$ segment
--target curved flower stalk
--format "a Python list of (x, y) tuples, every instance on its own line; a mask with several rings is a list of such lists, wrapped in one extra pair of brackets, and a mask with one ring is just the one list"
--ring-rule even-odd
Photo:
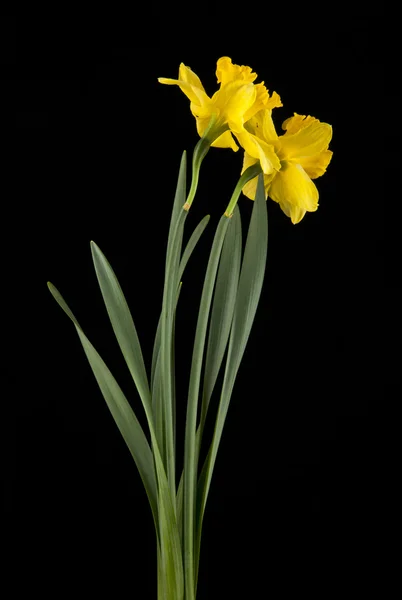
[[(332, 135), (332, 128), (329, 124), (320, 122), (317, 118), (296, 114), (283, 122), (284, 135), (278, 136), (272, 119), (272, 109), (263, 109), (250, 120), (246, 125), (249, 135), (243, 137), (243, 144), (245, 151), (242, 173), (259, 161), (264, 174), (264, 186), (266, 195), (278, 203), (283, 211), (291, 220), (293, 224), (300, 222), (306, 213), (316, 211), (318, 207), (319, 192), (312, 180), (324, 174), (332, 158), (332, 152), (328, 148)], [(251, 199), (255, 198), (257, 179), (256, 177), (243, 186), (243, 193)], [(266, 169), (265, 165), (267, 161), (271, 161), (273, 151), (277, 158), (274, 170)]]

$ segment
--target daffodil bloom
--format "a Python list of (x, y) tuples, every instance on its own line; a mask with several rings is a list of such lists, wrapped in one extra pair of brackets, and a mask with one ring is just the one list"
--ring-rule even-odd
[[(313, 117), (294, 114), (294, 116), (284, 121), (282, 127), (286, 134), (278, 136), (273, 123), (271, 109), (263, 109), (245, 125), (249, 135), (242, 136), (242, 144), (245, 149), (245, 154), (242, 172), (252, 165), (259, 161), (264, 174), (264, 184), (266, 195), (278, 203), (285, 214), (290, 217), (291, 221), (295, 224), (301, 221), (306, 213), (317, 211), (319, 195), (316, 187), (312, 180), (324, 174), (333, 154), (328, 148), (332, 135), (332, 128), (329, 124), (321, 122)], [(243, 193), (251, 199), (255, 198), (257, 178), (254, 178), (244, 186)], [(273, 171), (265, 168), (266, 164), (273, 163), (273, 155), (277, 157)]]
[(272, 108), (282, 105), (279, 96), (275, 92), (270, 96), (263, 82), (258, 84), (253, 83), (257, 76), (250, 67), (233, 64), (230, 58), (222, 57), (217, 62), (216, 76), (220, 87), (211, 98), (207, 95), (198, 76), (188, 67), (181, 62), (178, 79), (158, 78), (159, 83), (171, 85), (178, 85), (183, 92), (190, 100), (190, 109), (196, 120), (198, 134), (202, 137), (213, 119), (213, 126), (207, 133), (213, 147), (230, 148), (237, 152), (238, 147), (232, 135), (247, 137), (248, 133), (244, 128), (244, 124), (263, 108)]

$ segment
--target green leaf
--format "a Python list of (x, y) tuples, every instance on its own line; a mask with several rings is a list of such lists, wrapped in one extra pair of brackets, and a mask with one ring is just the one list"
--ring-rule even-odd
[(194, 581), (194, 538), (195, 516), (196, 486), (196, 428), (197, 412), (201, 373), (207, 327), (217, 270), (223, 243), (229, 223), (229, 219), (223, 215), (218, 225), (211, 250), (203, 287), (198, 316), (193, 352), (190, 376), (185, 434), (184, 467), (184, 563), (186, 600), (193, 600), (195, 596)]
[[(176, 494), (169, 487), (165, 469), (166, 463), (168, 471), (171, 463), (168, 444), (169, 429), (166, 425), (166, 404), (164, 402), (158, 424), (158, 434), (156, 433), (149, 389), (137, 335), (128, 307), (116, 278), (109, 264), (97, 246), (92, 242), (92, 250), (96, 272), (103, 296), (113, 328), (126, 361), (142, 399), (148, 422), (154, 453), (159, 492), (158, 512), (160, 529), (161, 557), (161, 564), (165, 575), (167, 589), (176, 597), (183, 583), (182, 563), (180, 542), (175, 514), (176, 506)], [(179, 245), (180, 232), (173, 238), (172, 249), (172, 256), (175, 260), (174, 253)], [(158, 393), (163, 394), (163, 389), (160, 385)], [(159, 444), (165, 442), (163, 449)], [(179, 223), (185, 221), (179, 217)], [(169, 303), (168, 311), (172, 309)]]
[[(184, 151), (182, 155), (176, 189), (170, 221), (166, 255), (166, 263), (165, 267), (167, 267), (168, 258), (171, 252), (171, 248), (176, 225), (181, 210), (186, 200), (186, 151)], [(153, 390), (155, 369), (160, 347), (161, 331), (161, 319), (159, 319), (153, 349), (151, 371), (151, 390)]]
[(179, 259), (185, 221), (188, 211), (182, 210), (179, 215), (173, 237), (170, 255), (168, 257), (165, 274), (165, 278), (162, 307), (161, 332), (161, 387), (163, 396), (167, 467), (168, 480), (170, 486), (172, 499), (176, 498), (175, 462), (174, 425), (175, 403), (173, 373), (173, 334), (175, 302), (178, 284)]
[(154, 417), (155, 433), (163, 464), (166, 470), (167, 465), (166, 461), (165, 446), (166, 441), (165, 438), (164, 415), (163, 397), (162, 394), (160, 373), (161, 363), (159, 353), (155, 371), (155, 384), (152, 397), (152, 408)]
[(178, 528), (170, 490), (153, 429), (150, 427), (153, 454), (144, 433), (134, 413), (120, 388), (104, 362), (85, 335), (70, 309), (58, 291), (52, 284), (48, 283), (49, 289), (56, 300), (73, 322), (96, 379), (111, 413), (135, 461), (146, 490), (153, 514), (159, 547), (160, 564), (158, 566), (161, 570), (167, 597), (176, 598), (183, 600), (184, 588), (184, 580), (181, 548)]
[(118, 281), (109, 263), (97, 245), (91, 240), (91, 251), (97, 277), (106, 308), (116, 337), (125, 360), (136, 386), (144, 407), (149, 426), (153, 429), (153, 420), (150, 391), (144, 361), (136, 329), (128, 306)]
[(186, 201), (186, 167), (187, 169), (186, 151), (183, 151), (179, 171), (172, 211), (169, 229), (167, 250), (166, 257), (166, 264), (170, 249), (172, 244), (176, 226), (179, 216)]
[(184, 596), (184, 580), (182, 556), (182, 552), (176, 516), (176, 499), (172, 500), (170, 487), (161, 461), (159, 453), (157, 453), (156, 460), (156, 467), (159, 489), (159, 504), (158, 502), (160, 530), (161, 572), (163, 578), (166, 598), (176, 598), (179, 600), (183, 600)]
[(187, 244), (182, 256), (180, 263), (179, 270), (179, 274), (178, 278), (181, 279), (189, 259), (208, 223), (210, 219), (210, 215), (206, 215), (197, 226), (193, 232)]
[[(223, 245), (216, 282), (210, 320), (208, 342), (205, 365), (200, 424), (197, 431), (196, 442), (196, 464), (198, 470), (198, 462), (202, 439), (209, 403), (224, 356), (228, 341), (234, 312), (241, 261), (242, 240), (240, 211), (236, 205), (233, 213)], [(195, 552), (195, 587), (197, 584), (201, 537), (196, 535)]]
[(200, 439), (201, 439), (210, 400), (223, 359), (227, 345), (234, 311), (241, 261), (242, 240), (240, 211), (236, 205), (233, 216), (230, 220), (228, 229), (223, 245), (216, 282), (210, 320), (208, 341), (205, 364), (200, 425)]
[(177, 519), (179, 535), (181, 546), (183, 549), (183, 503), (184, 489), (183, 482), (184, 484), (183, 477), (183, 471), (182, 473), (179, 482), (176, 499), (176, 507)]
[(158, 496), (153, 455), (145, 435), (131, 407), (113, 376), (102, 359), (83, 332), (78, 322), (61, 295), (49, 281), (48, 286), (50, 291), (55, 299), (74, 324), (91, 367), (108, 407), (131, 453), (136, 464), (145, 488), (153, 514), (157, 534), (159, 537), (158, 502)]
[[(184, 251), (180, 262), (178, 279), (181, 279), (189, 259), (193, 251), (208, 223), (211, 216), (207, 215), (201, 221), (193, 232), (188, 242)], [(155, 370), (160, 348), (161, 332), (161, 316), (158, 322), (153, 350), (151, 372), (151, 392), (153, 388), (155, 376)]]
[[(265, 274), (268, 238), (267, 211), (262, 174), (260, 175), (243, 258), (230, 336), (227, 359), (219, 406), (211, 445), (200, 476), (197, 490), (196, 547), (199, 556), (203, 516), (217, 454), (236, 376), (241, 362), (257, 309)], [(196, 564), (196, 571), (198, 574), (198, 564)]]

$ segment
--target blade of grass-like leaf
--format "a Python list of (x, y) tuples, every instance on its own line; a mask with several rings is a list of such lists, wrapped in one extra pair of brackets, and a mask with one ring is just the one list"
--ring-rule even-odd
[(55, 299), (74, 324), (93, 372), (110, 411), (135, 461), (146, 491), (153, 514), (157, 534), (159, 537), (158, 502), (158, 496), (153, 455), (145, 435), (132, 409), (114, 378), (100, 356), (84, 334), (80, 325), (57, 289), (49, 281), (48, 286), (50, 291)]
[(161, 563), (167, 590), (171, 597), (183, 599), (184, 580), (181, 548), (175, 512), (166, 475), (153, 430), (150, 429), (153, 453), (134, 413), (120, 388), (107, 367), (84, 333), (59, 291), (49, 282), (48, 287), (55, 299), (74, 324), (96, 379), (111, 413), (135, 461), (146, 490), (153, 514), (158, 541), (160, 549)]
[[(182, 155), (174, 200), (173, 204), (169, 229), (166, 256), (166, 263), (165, 267), (167, 267), (168, 258), (170, 254), (173, 237), (179, 214), (186, 200), (186, 151), (184, 151)], [(160, 320), (159, 318), (153, 349), (151, 372), (151, 390), (153, 386), (154, 374), (155, 367), (160, 346), (161, 329)]]
[(242, 244), (240, 211), (236, 206), (225, 237), (220, 260), (213, 299), (205, 364), (200, 425), (200, 440), (201, 442), (209, 403), (224, 356), (229, 336), (233, 315), (240, 269)]
[(184, 596), (184, 580), (182, 554), (179, 532), (176, 516), (176, 499), (172, 499), (171, 492), (167, 477), (160, 458), (159, 452), (155, 454), (159, 492), (158, 513), (159, 517), (160, 531), (161, 566), (165, 587), (166, 598), (176, 598), (183, 600)]
[[(180, 262), (178, 278), (180, 280), (193, 251), (209, 221), (210, 217), (208, 214), (201, 221), (193, 232), (188, 242), (184, 251)], [(161, 333), (161, 318), (159, 318), (158, 324), (155, 337), (152, 359), (151, 374), (151, 392), (153, 388), (156, 363), (160, 347)]]
[(155, 433), (160, 451), (163, 464), (166, 470), (167, 469), (165, 450), (165, 437), (164, 420), (163, 403), (161, 385), (160, 370), (161, 366), (160, 355), (159, 353), (155, 371), (155, 385), (153, 391), (152, 401), (155, 429)]
[[(172, 243), (176, 225), (179, 215), (186, 200), (186, 170), (187, 164), (186, 155), (186, 151), (183, 152), (180, 165), (178, 178), (176, 186), (175, 197), (174, 199), (169, 228), (168, 240), (166, 257), (168, 256)], [(166, 259), (167, 264), (167, 258)]]
[(224, 240), (229, 223), (229, 219), (224, 216), (220, 219), (211, 250), (204, 282), (198, 315), (190, 375), (185, 433), (184, 466), (184, 520), (183, 524), (184, 536), (184, 567), (186, 600), (194, 600), (195, 596), (194, 581), (194, 539), (195, 517), (196, 487), (196, 428), (197, 412), (201, 373), (207, 326), (218, 265)]
[(152, 398), (154, 394), (153, 392), (155, 384), (155, 373), (160, 351), (161, 335), (161, 315), (160, 315), (156, 331), (153, 348), (151, 368), (151, 375), (150, 382), (151, 390)]
[(234, 384), (255, 316), (262, 288), (265, 273), (268, 237), (267, 210), (262, 175), (260, 175), (243, 258), (230, 336), (227, 360), (219, 405), (212, 442), (200, 476), (197, 492), (196, 552), (196, 573), (198, 577), (198, 569), (202, 524), (206, 502), (210, 486), (213, 470)]
[(179, 268), (179, 273), (178, 278), (181, 279), (190, 257), (207, 225), (210, 219), (210, 215), (206, 215), (197, 226), (193, 232), (190, 238), (182, 255)]
[(173, 383), (173, 362), (172, 343), (175, 300), (178, 284), (179, 258), (180, 254), (185, 220), (188, 213), (183, 209), (179, 214), (173, 237), (171, 249), (167, 261), (163, 294), (161, 329), (161, 387), (163, 395), (167, 466), (167, 473), (174, 509), (176, 509), (175, 455), (173, 414), (175, 401)]
[(143, 357), (136, 329), (127, 303), (119, 283), (109, 263), (97, 245), (91, 240), (91, 249), (93, 261), (98, 281), (107, 311), (116, 337), (125, 360), (136, 386), (144, 407), (149, 426), (153, 428), (153, 419), (150, 398), (150, 391)]
[(179, 482), (176, 499), (176, 504), (177, 520), (179, 536), (182, 549), (183, 547), (183, 502), (184, 490), (183, 471), (182, 473)]
[[(216, 279), (216, 283), (212, 305), (204, 375), (201, 415), (201, 419), (196, 434), (196, 472), (198, 463), (199, 450), (209, 402), (223, 358), (229, 336), (235, 301), (241, 260), (241, 222), (239, 209), (236, 207), (232, 217), (229, 221), (228, 229), (224, 241)], [(177, 517), (180, 531), (183, 497), (183, 473), (182, 471), (177, 498)]]

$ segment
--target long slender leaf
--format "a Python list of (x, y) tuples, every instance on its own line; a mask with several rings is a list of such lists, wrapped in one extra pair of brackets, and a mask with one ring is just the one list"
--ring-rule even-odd
[(155, 429), (155, 433), (163, 464), (166, 470), (167, 467), (165, 451), (165, 445), (166, 441), (165, 439), (164, 416), (164, 409), (161, 385), (160, 371), (161, 367), (160, 355), (159, 353), (155, 371), (155, 384), (152, 398)]
[(186, 600), (194, 600), (195, 596), (194, 581), (194, 538), (196, 495), (196, 428), (197, 412), (201, 372), (208, 320), (218, 265), (224, 240), (229, 223), (229, 219), (223, 215), (220, 221), (216, 232), (210, 254), (199, 308), (190, 376), (185, 434), (184, 467), (184, 567)]
[[(188, 242), (184, 251), (180, 262), (178, 279), (181, 279), (189, 259), (209, 221), (210, 216), (206, 215), (193, 232)], [(151, 372), (151, 392), (154, 384), (155, 371), (156, 363), (160, 347), (161, 333), (161, 316), (158, 322), (153, 350)]]
[[(201, 537), (202, 523), (213, 471), (234, 384), (255, 316), (262, 288), (266, 264), (268, 236), (267, 210), (262, 175), (260, 175), (252, 214), (249, 227), (238, 287), (233, 320), (230, 336), (228, 353), (219, 406), (211, 445), (200, 476), (197, 490), (196, 547), (198, 561)], [(198, 576), (198, 562), (195, 569)]]
[(227, 345), (234, 311), (241, 261), (241, 224), (240, 211), (236, 206), (227, 231), (222, 250), (216, 282), (212, 307), (205, 364), (200, 425), (200, 440), (201, 440), (209, 403), (223, 359)]
[(128, 306), (119, 283), (109, 263), (97, 245), (92, 240), (91, 245), (91, 251), (97, 277), (106, 308), (116, 337), (123, 355), (141, 398), (150, 428), (153, 428), (153, 420), (150, 391), (143, 357), (136, 329)]
[(135, 461), (146, 491), (153, 514), (156, 530), (159, 538), (158, 499), (158, 494), (153, 455), (145, 435), (131, 407), (113, 376), (100, 356), (87, 338), (75, 317), (57, 289), (49, 281), (48, 286), (50, 291), (55, 299), (74, 324), (93, 372), (110, 411)]
[[(128, 307), (116, 278), (109, 264), (97, 246), (92, 243), (92, 249), (95, 267), (102, 293), (109, 315), (114, 330), (120, 346), (142, 399), (148, 422), (154, 453), (159, 492), (158, 512), (160, 528), (161, 562), (166, 580), (166, 586), (175, 596), (180, 592), (183, 582), (181, 550), (177, 524), (175, 519), (176, 499), (172, 494), (166, 478), (165, 464), (169, 467), (169, 456), (166, 444), (169, 429), (165, 427), (166, 421), (166, 404), (163, 405), (160, 423), (161, 429), (158, 436), (155, 430), (154, 416), (152, 412), (150, 393), (146, 378), (145, 366), (138, 359), (138, 355), (141, 351), (137, 340), (138, 346), (132, 343), (132, 338), (136, 336), (134, 325)], [(165, 442), (163, 449), (158, 445)], [(164, 393), (161, 387), (158, 392)], [(174, 238), (173, 247), (176, 248)]]
[(168, 240), (166, 256), (166, 265), (171, 246), (173, 241), (176, 225), (183, 206), (186, 200), (186, 174), (187, 162), (186, 151), (183, 152), (180, 165), (178, 178), (176, 186), (175, 197), (174, 199), (169, 228)]
[(184, 487), (184, 479), (183, 474), (184, 476), (183, 470), (179, 482), (176, 499), (176, 505), (177, 519), (179, 535), (180, 540), (182, 549), (184, 547), (183, 540), (183, 509)]
[[(229, 221), (228, 229), (224, 241), (217, 274), (212, 306), (205, 366), (202, 399), (201, 419), (196, 434), (196, 465), (198, 465), (199, 450), (209, 402), (223, 358), (229, 336), (235, 301), (241, 260), (241, 222), (239, 209), (236, 207), (232, 217)], [(183, 511), (183, 473), (182, 471), (177, 496), (177, 515), (180, 533), (181, 516)]]
[(178, 278), (181, 279), (191, 255), (195, 248), (210, 219), (210, 215), (206, 215), (197, 226), (193, 232), (188, 242), (184, 251), (180, 262)]
[(184, 579), (182, 557), (182, 552), (176, 515), (176, 506), (173, 505), (170, 487), (160, 457), (159, 452), (156, 453), (156, 468), (158, 480), (159, 492), (159, 497), (158, 509), (160, 528), (161, 570), (165, 586), (166, 598), (176, 598), (179, 600), (183, 600), (184, 596)]
[(160, 315), (158, 322), (154, 340), (151, 368), (151, 373), (150, 382), (152, 398), (154, 395), (154, 387), (156, 382), (155, 380), (156, 368), (159, 357), (160, 352), (161, 336), (161, 321), (162, 315)]
[(147, 493), (154, 519), (158, 542), (160, 549), (160, 566), (168, 596), (183, 600), (184, 586), (182, 555), (178, 528), (175, 514), (176, 508), (173, 504), (169, 487), (158, 446), (153, 429), (150, 429), (153, 452), (133, 411), (120, 388), (102, 359), (83, 332), (78, 322), (59, 292), (52, 284), (48, 282), (48, 286), (55, 299), (74, 324), (96, 379), (111, 413), (135, 461)]
[(167, 261), (162, 306), (161, 337), (161, 376), (164, 407), (164, 416), (167, 463), (167, 472), (171, 493), (172, 501), (176, 510), (175, 452), (173, 416), (175, 412), (175, 401), (173, 383), (173, 356), (172, 347), (175, 300), (178, 284), (179, 259), (182, 241), (185, 220), (188, 213), (183, 209), (179, 214), (174, 233), (170, 254)]
[[(184, 151), (182, 155), (176, 189), (170, 221), (166, 255), (166, 268), (167, 266), (168, 258), (170, 254), (173, 237), (178, 218), (186, 199), (186, 151)], [(153, 348), (151, 372), (151, 390), (153, 387), (154, 373), (160, 346), (161, 329), (161, 320), (159, 319)]]

